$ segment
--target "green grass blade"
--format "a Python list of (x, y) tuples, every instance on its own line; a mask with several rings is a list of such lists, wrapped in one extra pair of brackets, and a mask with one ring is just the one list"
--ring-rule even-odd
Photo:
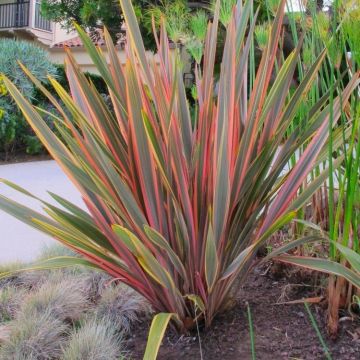
[(251, 354), (252, 360), (256, 360), (255, 341), (255, 337), (253, 325), (252, 316), (250, 306), (247, 302), (247, 312), (249, 327), (250, 338), (251, 348)]
[(304, 301), (304, 305), (306, 310), (308, 314), (313, 327), (316, 332), (317, 335), (322, 346), (325, 356), (327, 360), (332, 360), (332, 358), (328, 348), (324, 340), (318, 327), (315, 319), (310, 309), (310, 307), (308, 303)]

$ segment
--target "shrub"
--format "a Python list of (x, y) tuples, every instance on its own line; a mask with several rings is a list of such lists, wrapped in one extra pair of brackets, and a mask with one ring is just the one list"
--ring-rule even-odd
[[(35, 45), (29, 42), (10, 39), (0, 39), (0, 74), (4, 74), (14, 82), (28, 100), (33, 100), (35, 93), (34, 91), (35, 87), (23, 72), (18, 64), (17, 60), (27, 66), (30, 70), (40, 81), (47, 82), (47, 74), (56, 75), (56, 69), (49, 59), (46, 51)], [(16, 105), (12, 101), (3, 85), (0, 77), (0, 152), (9, 151), (10, 147), (20, 146), (24, 145), (28, 147), (28, 152), (39, 152), (39, 144), (35, 145), (34, 138), (30, 137), (32, 133), (31, 129), (27, 124), (22, 115), (17, 109)]]
[[(15, 86), (6, 78), (5, 83), (27, 119), (50, 152), (80, 191), (88, 208), (88, 213), (60, 199), (59, 203), (67, 209), (44, 205), (49, 216), (44, 216), (0, 195), (0, 208), (49, 234), (83, 255), (85, 259), (67, 257), (49, 261), (57, 266), (78, 263), (102, 269), (131, 286), (149, 300), (156, 311), (174, 314), (178, 328), (184, 331), (203, 319), (208, 327), (216, 314), (228, 306), (231, 291), (236, 284), (243, 282), (252, 265), (257, 251), (274, 232), (295, 217), (298, 210), (326, 178), (328, 171), (318, 172), (317, 177), (307, 176), (313, 167), (327, 158), (330, 110), (328, 93), (310, 109), (301, 125), (292, 122), (326, 55), (322, 50), (291, 97), (289, 90), (298, 61), (300, 48), (296, 48), (282, 63), (275, 65), (283, 21), (285, 0), (281, 4), (270, 30), (267, 44), (257, 70), (249, 59), (249, 50), (254, 39), (255, 20), (250, 17), (252, 2), (238, 2), (228, 25), (219, 81), (215, 90), (214, 69), (220, 5), (218, 0), (213, 22), (209, 25), (204, 50), (204, 61), (197, 68), (196, 118), (192, 126), (181, 70), (179, 52), (171, 53), (164, 27), (159, 38), (159, 63), (147, 59), (134, 11), (129, 0), (121, 0), (128, 33), (128, 57), (125, 69), (121, 66), (109, 34), (105, 32), (110, 62), (109, 66), (82, 29), (77, 30), (110, 90), (115, 115), (107, 107), (100, 95), (81, 72), (72, 55), (68, 54), (66, 62), (68, 76), (72, 89), (72, 97), (54, 80), (50, 80), (65, 107), (51, 98), (61, 115), (64, 126), (59, 126), (61, 138), (56, 136)], [(340, 95), (334, 99), (332, 116), (335, 125), (359, 80), (357, 73)], [(301, 153), (291, 170), (284, 167), (293, 155)], [(248, 68), (256, 70), (255, 82), (248, 83)], [(308, 237), (287, 244), (286, 250), (305, 241)], [(337, 144), (342, 131), (333, 135), (333, 143)], [(339, 157), (333, 164), (337, 167), (343, 159)], [(269, 82), (273, 73), (277, 74), (274, 83)]]
[(110, 286), (103, 292), (95, 311), (95, 315), (97, 319), (105, 319), (110, 322), (116, 331), (129, 333), (133, 324), (138, 321), (139, 315), (144, 315), (150, 310), (148, 305), (144, 298), (128, 287), (123, 285), (117, 286)]
[(64, 360), (74, 360), (78, 359), (95, 360), (117, 360), (121, 359), (122, 347), (121, 339), (118, 334), (116, 334), (112, 323), (104, 320), (100, 321), (90, 320), (71, 334), (69, 342), (64, 350), (62, 358)]
[(47, 312), (43, 313), (33, 313), (25, 314), (19, 313), (19, 315), (10, 325), (10, 336), (8, 341), (4, 342), (0, 348), (0, 360), (54, 360), (59, 358), (62, 352), (62, 347), (66, 338), (67, 327), (59, 320), (54, 318)]
[(34, 92), (34, 86), (32, 83), (23, 72), (16, 60), (20, 61), (22, 63), (37, 77), (39, 81), (46, 82), (48, 74), (52, 75), (56, 75), (56, 70), (54, 66), (50, 61), (47, 52), (38, 46), (26, 41), (21, 41), (10, 39), (0, 39), (0, 51), (2, 55), (0, 59), (0, 72), (10, 78), (16, 85), (27, 99), (32, 99)]

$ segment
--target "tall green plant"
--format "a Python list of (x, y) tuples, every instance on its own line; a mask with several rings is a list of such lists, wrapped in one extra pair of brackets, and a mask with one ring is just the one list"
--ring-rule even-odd
[(165, 0), (161, 0), (159, 4), (151, 4), (145, 12), (144, 17), (144, 26), (148, 29), (149, 33), (153, 33), (153, 27), (159, 29), (162, 23), (164, 23), (170, 39), (175, 43), (182, 42), (187, 35), (190, 16), (190, 10), (186, 0), (177, 0), (173, 1)]
[[(299, 77), (302, 78), (304, 71), (315, 57), (314, 52), (320, 45), (328, 48), (328, 56), (323, 66), (320, 70), (321, 77), (318, 86), (313, 86), (308, 94), (305, 110), (320, 99), (323, 93), (330, 92), (330, 113), (328, 151), (328, 158), (325, 164), (321, 164), (314, 168), (312, 176), (318, 174), (323, 165), (329, 165), (329, 177), (315, 196), (311, 204), (310, 210), (302, 211), (313, 221), (318, 223), (328, 234), (330, 242), (330, 252), (320, 254), (321, 258), (280, 256), (280, 259), (289, 263), (321, 270), (334, 275), (329, 277), (328, 290), (328, 329), (330, 334), (336, 336), (339, 319), (339, 308), (347, 308), (351, 305), (353, 296), (360, 292), (360, 274), (354, 258), (359, 257), (359, 244), (358, 246), (360, 217), (359, 208), (359, 180), (360, 176), (359, 157), (359, 90), (355, 91), (351, 97), (348, 106), (342, 111), (340, 121), (333, 118), (334, 99), (336, 94), (340, 94), (348, 80), (339, 73), (345, 69), (350, 77), (359, 70), (360, 30), (360, 9), (357, 1), (349, 0), (335, 0), (332, 5), (332, 13), (319, 12), (314, 1), (308, 2), (309, 13), (301, 13), (300, 26), (304, 27), (305, 36), (302, 54), (303, 62), (299, 64)], [(293, 14), (289, 12), (288, 16), (294, 42), (298, 42), (296, 19)], [(333, 162), (339, 156), (344, 156), (344, 161), (339, 168), (333, 168)], [(336, 133), (343, 133), (340, 143), (336, 143)]]
[(185, 46), (186, 48), (197, 63), (201, 63), (202, 58), (203, 54), (204, 42), (206, 38), (207, 27), (208, 19), (208, 14), (203, 10), (199, 10), (193, 14), (189, 18), (189, 32), (188, 37), (185, 42)]
[[(271, 83), (281, 32), (285, 0), (281, 2), (270, 31), (267, 45), (264, 49), (253, 86), (249, 89), (247, 73), (250, 47), (253, 41), (256, 16), (251, 20), (252, 1), (238, 2), (228, 25), (219, 82), (215, 84), (214, 71), (220, 4), (218, 0), (213, 22), (209, 24), (205, 42), (203, 66), (196, 65), (197, 119), (192, 126), (177, 50), (171, 53), (164, 25), (158, 40), (158, 61), (147, 57), (130, 0), (121, 0), (128, 33), (126, 67), (121, 66), (109, 34), (104, 31), (109, 55), (109, 65), (82, 29), (78, 28), (82, 40), (109, 89), (115, 114), (109, 110), (95, 88), (83, 75), (70, 52), (66, 55), (66, 68), (71, 90), (71, 96), (51, 77), (51, 82), (64, 107), (24, 68), (29, 77), (40, 87), (62, 115), (56, 121), (59, 138), (48, 128), (41, 115), (26, 99), (9, 79), (4, 79), (10, 93), (45, 146), (79, 190), (87, 207), (87, 212), (56, 195), (51, 195), (62, 207), (43, 202), (47, 217), (0, 195), (0, 208), (27, 223), (47, 233), (82, 255), (84, 259), (67, 257), (51, 259), (37, 267), (51, 267), (79, 263), (102, 269), (134, 288), (148, 299), (156, 311), (172, 314), (156, 318), (164, 324), (172, 317), (180, 330), (191, 328), (202, 319), (208, 327), (216, 314), (227, 306), (235, 283), (242, 282), (252, 265), (257, 250), (271, 234), (295, 217), (297, 211), (328, 175), (326, 170), (311, 180), (307, 175), (318, 162), (326, 159), (329, 115), (328, 94), (310, 108), (303, 125), (289, 128), (303, 99), (316, 77), (326, 52), (320, 52), (292, 96), (288, 96), (300, 49), (300, 45), (289, 55), (279, 70), (276, 79)], [(335, 122), (360, 78), (355, 74), (339, 98), (334, 99), (333, 115)], [(295, 167), (283, 174), (286, 164), (297, 149), (307, 144)], [(6, 184), (32, 197), (27, 191), (3, 179)], [(298, 189), (306, 181), (306, 190), (299, 195)], [(312, 238), (307, 237), (296, 241), (287, 248)], [(343, 162), (340, 156), (333, 165)]]

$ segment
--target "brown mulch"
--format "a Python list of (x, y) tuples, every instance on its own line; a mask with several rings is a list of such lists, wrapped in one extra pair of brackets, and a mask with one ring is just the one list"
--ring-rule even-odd
[[(202, 358), (200, 354), (199, 339), (196, 332), (187, 336), (179, 336), (171, 330), (167, 332), (159, 353), (158, 360), (224, 360), (251, 359), (251, 349), (246, 304), (250, 304), (255, 335), (256, 360), (301, 359), (325, 359), (323, 348), (313, 327), (303, 304), (279, 305), (278, 302), (284, 302), (317, 296), (324, 290), (311, 284), (309, 279), (296, 275), (289, 278), (278, 274), (263, 274), (264, 268), (253, 272), (240, 292), (238, 301), (235, 307), (230, 311), (217, 317), (209, 330), (200, 329), (200, 335), (202, 350)], [(360, 360), (360, 320), (351, 318), (348, 313), (341, 314), (342, 319), (337, 340), (331, 340), (326, 333), (326, 304), (319, 303), (310, 307), (320, 329), (322, 335), (329, 349), (333, 360)], [(132, 337), (128, 340), (127, 345), (132, 360), (142, 359), (144, 352), (149, 327), (150, 323), (143, 323), (134, 329)]]

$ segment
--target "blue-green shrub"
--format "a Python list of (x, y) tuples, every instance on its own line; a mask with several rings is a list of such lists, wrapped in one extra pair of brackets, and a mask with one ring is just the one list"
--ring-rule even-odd
[[(51, 62), (46, 51), (38, 46), (26, 41), (19, 41), (11, 39), (0, 39), (0, 74), (4, 74), (14, 82), (28, 100), (34, 101), (36, 92), (34, 86), (21, 69), (17, 60), (24, 64), (40, 81), (47, 82), (47, 74), (56, 76), (56, 68)], [(29, 152), (39, 152), (42, 148), (35, 143), (34, 135), (11, 99), (8, 95), (5, 87), (4, 87), (0, 77), (0, 152), (8, 153), (18, 148), (24, 147)]]

